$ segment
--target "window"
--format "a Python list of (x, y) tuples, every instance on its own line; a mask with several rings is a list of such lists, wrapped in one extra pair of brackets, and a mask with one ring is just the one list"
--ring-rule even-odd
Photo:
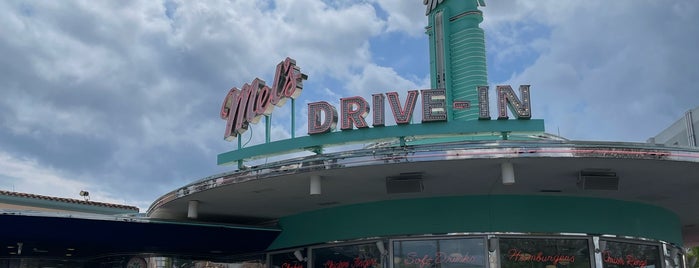
[(377, 243), (370, 243), (366, 244), (344, 245), (312, 249), (313, 267), (334, 268), (376, 268), (383, 267), (383, 259)]
[(662, 267), (659, 254), (660, 250), (658, 245), (630, 243), (620, 241), (600, 240), (600, 248), (604, 268), (658, 268)]
[(432, 240), (402, 240), (393, 242), (393, 268), (449, 268), (464, 267), (483, 268), (486, 264), (485, 252), (486, 248), (485, 243), (485, 238), (477, 238), (440, 239)]
[(499, 238), (500, 263), (503, 268), (585, 268), (591, 267), (589, 244), (588, 238), (573, 239), (553, 238)]
[(299, 249), (301, 250), (292, 251), (277, 253), (270, 254), (270, 259), (269, 263), (271, 268), (306, 268), (306, 249)]

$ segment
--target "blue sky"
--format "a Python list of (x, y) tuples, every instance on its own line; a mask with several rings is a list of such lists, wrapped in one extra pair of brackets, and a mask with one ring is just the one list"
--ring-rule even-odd
[[(359, 95), (369, 99), (370, 94), (428, 88), (429, 82), (425, 8), (420, 0), (368, 0), (164, 1), (139, 0), (110, 2), (70, 1), (4, 1), (0, 5), (0, 94), (0, 189), (75, 198), (81, 190), (91, 191), (92, 200), (130, 204), (144, 208), (161, 195), (200, 178), (234, 168), (216, 166), (216, 155), (233, 149), (236, 145), (222, 140), (225, 123), (217, 114), (226, 92), (258, 77), (271, 83), (276, 64), (290, 55), (309, 77), (297, 104), (297, 135), (305, 134), (305, 103), (322, 100), (337, 103), (339, 98)], [(643, 142), (682, 116), (684, 112), (699, 105), (699, 91), (696, 85), (699, 36), (699, 4), (692, 0), (664, 2), (646, 0), (594, 1), (488, 1), (483, 9), (490, 84), (531, 84), (534, 118), (545, 119), (547, 131), (574, 140)], [(290, 137), (288, 105), (274, 111), (273, 139)], [(252, 144), (261, 138), (254, 135)]]

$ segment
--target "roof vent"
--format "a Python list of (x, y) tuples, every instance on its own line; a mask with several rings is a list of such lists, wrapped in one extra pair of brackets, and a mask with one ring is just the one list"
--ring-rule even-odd
[(417, 193), (422, 192), (424, 188), (422, 178), (423, 173), (419, 172), (415, 172), (411, 173), (402, 173), (397, 176), (392, 176), (386, 177), (386, 189), (388, 194), (411, 193)]
[(618, 190), (619, 178), (616, 173), (608, 169), (589, 169), (580, 171), (577, 183), (580, 189), (587, 190)]

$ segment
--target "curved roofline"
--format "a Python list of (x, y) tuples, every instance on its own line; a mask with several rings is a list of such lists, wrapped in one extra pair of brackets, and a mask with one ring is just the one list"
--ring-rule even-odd
[[(117, 204), (91, 201), (67, 198), (56, 197), (34, 194), (0, 190), (0, 202), (11, 204), (35, 206), (43, 208), (48, 208), (75, 211), (78, 212), (104, 213), (106, 212), (112, 214), (135, 213), (139, 212), (139, 207)], [(106, 208), (110, 211), (105, 211)]]
[(699, 148), (671, 147), (646, 143), (548, 140), (544, 141), (522, 141), (498, 140), (496, 141), (462, 141), (432, 144), (408, 145), (403, 146), (387, 143), (385, 147), (378, 146), (354, 150), (300, 157), (257, 165), (206, 177), (169, 192), (153, 202), (147, 211), (147, 215), (168, 202), (207, 190), (238, 183), (303, 172), (309, 172), (340, 167), (350, 167), (380, 165), (388, 161), (392, 163), (466, 159), (498, 159), (555, 157), (572, 158), (643, 159), (678, 161), (699, 163)]

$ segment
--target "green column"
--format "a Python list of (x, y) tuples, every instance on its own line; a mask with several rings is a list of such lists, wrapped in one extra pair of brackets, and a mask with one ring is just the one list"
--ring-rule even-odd
[[(477, 86), (487, 85), (487, 76), (484, 32), (479, 26), (483, 19), (482, 12), (478, 10), (479, 2), (482, 7), (482, 1), (472, 0), (445, 0), (433, 7), (428, 4), (428, 21), (427, 34), (429, 35), (430, 43), (431, 87), (436, 88), (447, 88), (447, 102), (449, 109), (449, 120), (478, 120), (478, 105)], [(469, 101), (471, 108), (462, 110), (452, 110), (453, 101)]]

